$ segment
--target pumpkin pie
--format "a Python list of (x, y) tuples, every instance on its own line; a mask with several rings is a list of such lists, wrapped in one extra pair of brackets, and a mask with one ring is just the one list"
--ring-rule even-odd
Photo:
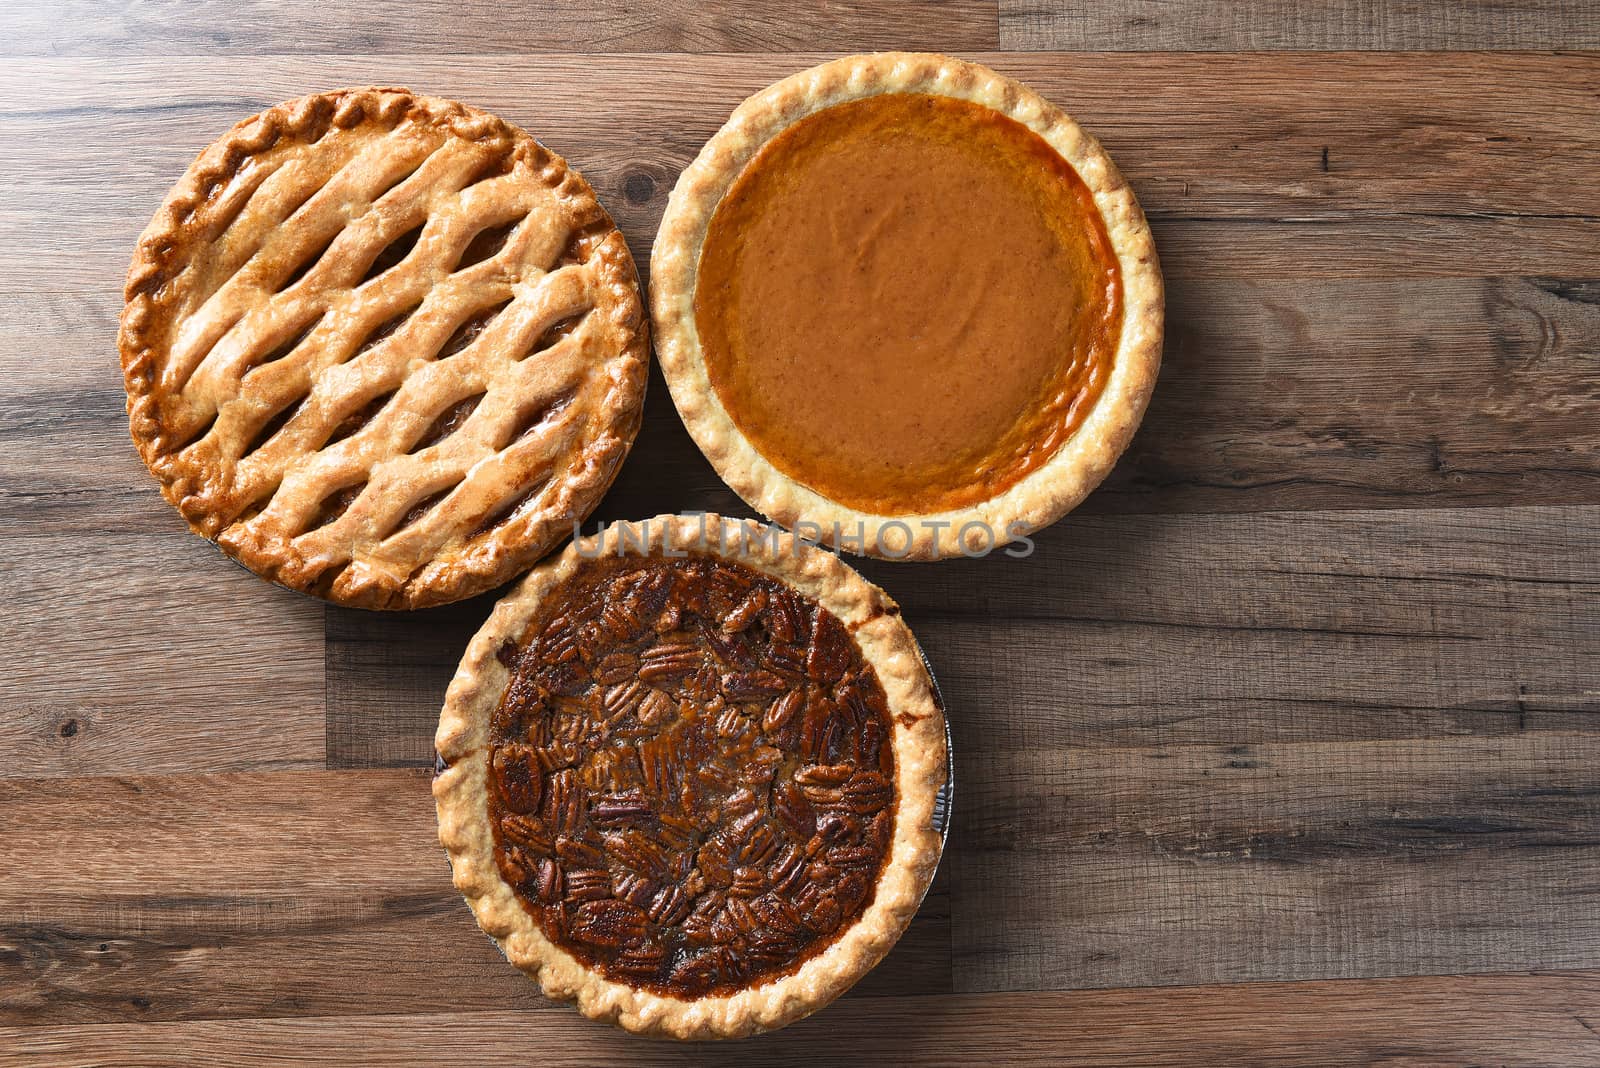
[(192, 528), (264, 578), (347, 605), (385, 609), (425, 607), (466, 597), (503, 583), (550, 551), (609, 487), (637, 432), (645, 385), (649, 340), (634, 267), (624, 240), (581, 176), (522, 131), (476, 108), (403, 90), (371, 88), (317, 94), (281, 104), (239, 123), (191, 164), (141, 237), (128, 277), (119, 339), (132, 438), (163, 492)]
[(841, 59), (789, 77), (744, 102), (683, 173), (669, 200), (652, 255), (652, 311), (658, 352), (674, 402), (697, 443), (724, 480), (752, 506), (789, 528), (868, 555), (924, 559), (986, 551), (1055, 521), (1100, 482), (1132, 437), (1157, 376), (1162, 332), (1162, 281), (1150, 232), (1134, 195), (1096, 140), (1030, 89), (981, 66), (938, 55), (891, 53)]
[(434, 787), (440, 831), (459, 888), (485, 931), (552, 998), (575, 999), (583, 1012), (635, 1031), (684, 1038), (731, 1038), (780, 1027), (827, 1004), (882, 959), (911, 920), (930, 882), (943, 844), (935, 821), (947, 775), (945, 721), (921, 655), (894, 602), (830, 553), (754, 521), (662, 516), (579, 540), (529, 574), (473, 639), (447, 694), (435, 742), (440, 760)]

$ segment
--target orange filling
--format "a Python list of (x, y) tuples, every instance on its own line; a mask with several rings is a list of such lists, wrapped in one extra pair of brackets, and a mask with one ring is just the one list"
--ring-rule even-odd
[(991, 108), (943, 96), (895, 94), (837, 105), (800, 120), (766, 145), (738, 176), (713, 215), (702, 252), (695, 301), (696, 321), (711, 383), (735, 423), (761, 453), (784, 474), (836, 501), (871, 514), (915, 514), (964, 507), (996, 496), (1048, 460), (1079, 426), (1104, 387), (1118, 346), (1122, 309), (1120, 275), (1105, 227), (1083, 180), (1039, 135)]

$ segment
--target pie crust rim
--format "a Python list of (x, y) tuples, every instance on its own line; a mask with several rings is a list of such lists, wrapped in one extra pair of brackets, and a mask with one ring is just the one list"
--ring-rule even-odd
[[(131, 439), (149, 471), (191, 530), (263, 579), (349, 607), (396, 610), (430, 607), (464, 599), (504, 584), (555, 548), (613, 485), (641, 424), (650, 355), (649, 330), (640, 284), (626, 241), (581, 174), (519, 127), (475, 106), (398, 87), (338, 88), (285, 101), (242, 120), (205, 148), (167, 193), (137, 242), (126, 278), (118, 341)], [(607, 373), (610, 381), (599, 403), (581, 414), (583, 425), (568, 444), (573, 453), (546, 504), (484, 533), (473, 533), (428, 558), (401, 581), (382, 574), (365, 575), (348, 590), (319, 590), (291, 536), (226, 536), (228, 525), (201, 502), (195, 477), (174, 464), (183, 447), (168, 449), (163, 441), (159, 355), (155, 350), (169, 317), (158, 296), (176, 257), (185, 247), (204, 249), (208, 242), (192, 235), (204, 225), (209, 191), (232, 179), (250, 159), (271, 149), (283, 136), (302, 134), (332, 112), (334, 123), (351, 114), (357, 123), (399, 114), (415, 114), (463, 139), (504, 138), (511, 143), (509, 158), (530, 163), (535, 180), (606, 221), (610, 231), (590, 254), (599, 297), (589, 315), (605, 313), (603, 327), (619, 343), (588, 374)]]
[[(938, 864), (944, 841), (934, 825), (935, 802), (948, 777), (945, 718), (919, 647), (893, 601), (832, 553), (784, 532), (740, 543), (740, 528), (772, 531), (764, 525), (719, 516), (660, 516), (637, 523), (618, 524), (580, 540), (533, 570), (495, 608), (468, 648), (447, 692), (435, 739), (441, 767), (433, 782), (440, 839), (451, 861), (454, 884), (470, 905), (479, 925), (512, 964), (537, 981), (548, 998), (574, 1001), (586, 1016), (615, 1023), (630, 1031), (687, 1040), (739, 1038), (785, 1026), (829, 1004), (875, 966), (894, 945), (919, 908)], [(647, 539), (650, 547), (709, 551), (781, 580), (835, 614), (852, 633), (864, 659), (873, 666), (884, 689), (892, 723), (897, 804), (894, 837), (870, 905), (854, 923), (792, 973), (730, 994), (681, 999), (610, 980), (549, 939), (498, 870), (488, 815), (490, 720), (513, 674), (497, 657), (503, 643), (519, 640), (545, 597), (601, 547), (633, 553)], [(725, 545), (721, 552), (703, 532)]]
[[(738, 107), (680, 176), (670, 196), (652, 251), (650, 295), (656, 352), (674, 403), (695, 442), (725, 482), (747, 503), (787, 529), (810, 523), (815, 540), (879, 558), (925, 560), (989, 551), (1052, 523), (1076, 506), (1103, 480), (1131, 440), (1143, 416), (1159, 370), (1163, 328), (1163, 281), (1149, 226), (1133, 192), (1096, 139), (1033, 90), (986, 67), (944, 55), (892, 52), (845, 57), (792, 75), (755, 94)], [(734, 423), (711, 384), (693, 312), (699, 259), (715, 209), (748, 162), (771, 140), (802, 118), (840, 103), (885, 93), (931, 93), (991, 107), (1034, 131), (1075, 169), (1088, 188), (1105, 225), (1121, 274), (1124, 307), (1121, 333), (1110, 377), (1090, 413), (1054, 455), (1011, 487), (973, 506), (906, 516), (870, 514), (825, 497), (773, 466)], [(910, 527), (910, 536), (884, 530), (896, 524)], [(986, 524), (993, 541), (980, 529), (962, 530), (969, 523)]]

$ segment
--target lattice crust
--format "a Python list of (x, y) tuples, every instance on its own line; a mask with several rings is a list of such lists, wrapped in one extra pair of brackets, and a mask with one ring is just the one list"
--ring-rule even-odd
[(129, 273), (120, 341), (132, 437), (166, 495), (195, 529), (264, 577), (347, 605), (409, 609), (452, 601), (496, 586), (544, 555), (590, 510), (612, 481), (638, 430), (649, 346), (635, 272), (625, 242), (581, 176), (523, 132), (478, 109), (397, 89), (358, 89), (315, 95), (285, 103), (241, 123), (195, 160), (142, 236)]

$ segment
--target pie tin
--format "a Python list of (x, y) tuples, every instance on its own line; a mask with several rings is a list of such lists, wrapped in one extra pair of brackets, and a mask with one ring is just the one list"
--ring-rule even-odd
[(935, 796), (932, 820), (933, 827), (939, 833), (941, 840), (941, 859), (944, 846), (947, 842), (954, 794), (955, 776), (955, 767), (951, 729), (945, 701), (928, 657), (919, 644), (915, 644), (918, 654), (927, 672), (936, 705), (943, 719), (946, 742), (947, 773), (945, 782)]

